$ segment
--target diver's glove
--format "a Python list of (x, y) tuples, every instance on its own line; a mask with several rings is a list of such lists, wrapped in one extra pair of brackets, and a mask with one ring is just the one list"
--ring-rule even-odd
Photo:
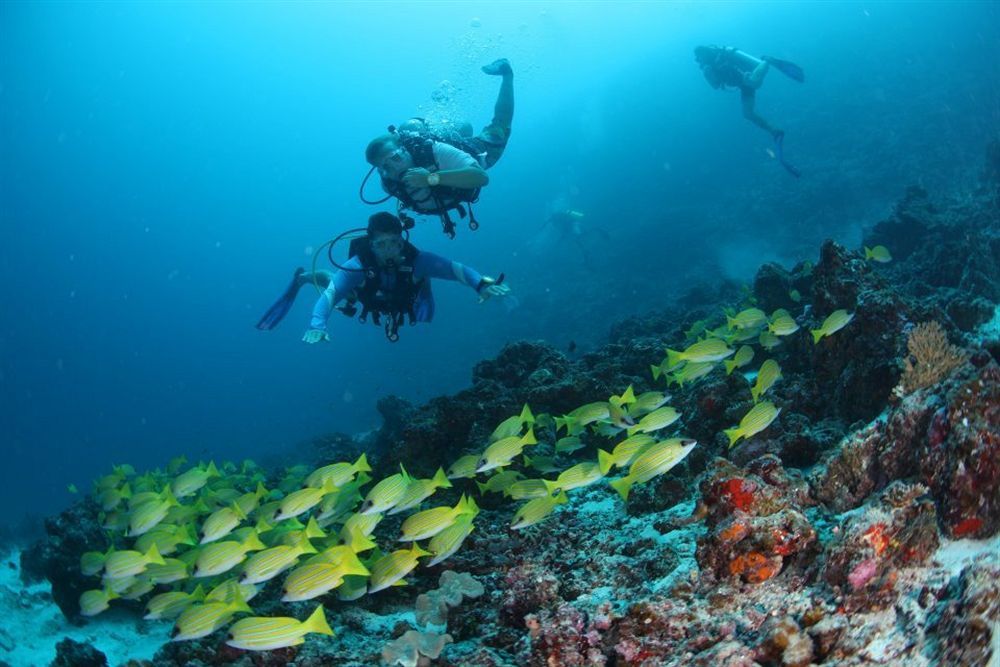
[(500, 283), (496, 280), (487, 276), (483, 276), (477, 288), (477, 292), (479, 295), (479, 303), (483, 303), (488, 299), (495, 296), (503, 297), (509, 295), (510, 291), (509, 286)]
[(305, 332), (302, 341), (308, 344), (314, 344), (325, 341), (329, 343), (330, 339), (327, 332), (319, 329), (310, 329)]

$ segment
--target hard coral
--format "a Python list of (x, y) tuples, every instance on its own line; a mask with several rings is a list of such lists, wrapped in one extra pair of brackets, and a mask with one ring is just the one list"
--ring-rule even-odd
[(987, 537), (1000, 533), (1000, 366), (993, 361), (978, 370), (975, 376), (952, 389), (947, 396), (947, 407), (938, 412), (928, 431), (926, 443), (921, 452), (921, 471), (938, 505), (943, 531), (954, 537)]

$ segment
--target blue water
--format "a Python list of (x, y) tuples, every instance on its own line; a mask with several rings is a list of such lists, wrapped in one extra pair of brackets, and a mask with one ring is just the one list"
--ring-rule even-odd
[[(0, 276), (4, 310), (0, 325), (0, 433), (6, 463), (0, 475), (1, 523), (58, 510), (71, 501), (66, 484), (82, 488), (113, 463), (159, 466), (172, 457), (273, 459), (315, 435), (377, 427), (376, 398), (394, 392), (415, 402), (468, 385), (472, 365), (515, 338), (595, 345), (616, 317), (648, 311), (699, 284), (751, 278), (760, 262), (810, 259), (824, 237), (853, 245), (912, 182), (941, 193), (972, 186), (987, 142), (1000, 126), (1000, 12), (996, 3), (798, 3), (794, 4), (458, 3), (217, 4), (8, 2), (0, 5)], [(378, 329), (334, 316), (329, 346), (300, 344), (314, 296), (305, 291), (281, 329), (263, 334), (252, 326), (313, 249), (344, 228), (362, 226), (373, 209), (357, 200), (367, 140), (411, 115), (466, 117), (478, 128), (489, 121), (498, 82), (477, 69), (500, 55), (512, 59), (517, 101), (513, 138), (476, 210), (483, 228), (448, 242), (431, 219), (416, 228), (414, 242), (494, 275), (504, 271), (520, 305), (485, 304), (457, 285), (437, 284), (438, 316), (432, 325), (403, 330), (401, 343), (388, 345)], [(805, 174), (799, 181), (787, 176), (768, 154), (769, 137), (740, 118), (738, 93), (711, 90), (694, 63), (692, 49), (702, 43), (726, 44), (795, 61), (807, 70), (802, 86), (772, 71), (758, 94), (758, 111), (787, 131), (786, 154)], [(536, 244), (548, 212), (563, 205), (578, 209), (611, 237), (586, 264), (571, 243)]]

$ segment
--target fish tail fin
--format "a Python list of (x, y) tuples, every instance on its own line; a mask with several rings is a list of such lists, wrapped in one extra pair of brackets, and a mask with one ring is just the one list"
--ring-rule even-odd
[(614, 457), (608, 452), (602, 449), (598, 449), (598, 464), (602, 475), (606, 475), (613, 466)]
[(817, 344), (819, 340), (824, 336), (822, 329), (812, 329), (810, 331), (813, 337), (814, 344)]
[(538, 443), (533, 430), (533, 427), (530, 427), (528, 432), (522, 437), (521, 442), (524, 445), (534, 445)]
[(729, 440), (729, 448), (732, 449), (736, 443), (743, 435), (742, 430), (738, 428), (725, 429), (724, 432)]
[(334, 635), (333, 631), (330, 627), (326, 619), (323, 604), (318, 604), (313, 613), (303, 622), (302, 629), (307, 633), (314, 633), (330, 635)]
[(445, 472), (440, 466), (432, 479), (433, 486), (440, 488), (451, 488), (452, 485)]
[(632, 483), (628, 477), (624, 477), (619, 479), (611, 480), (609, 483), (621, 497), (623, 501), (627, 501), (627, 500)]
[(870, 260), (874, 255), (872, 249), (867, 246), (863, 246), (864, 250), (865, 260)]
[(658, 380), (662, 372), (661, 368), (659, 366), (650, 364), (650, 367), (652, 374), (654, 380)]
[(724, 360), (724, 366), (726, 370), (726, 375), (730, 375), (736, 366), (736, 362), (732, 360)]
[(354, 468), (356, 473), (367, 472), (371, 472), (372, 469), (367, 460), (366, 453), (362, 453), (358, 459), (354, 464)]
[(667, 361), (668, 367), (673, 367), (679, 364), (683, 360), (681, 357), (681, 353), (677, 351), (668, 348), (666, 349), (667, 357)]

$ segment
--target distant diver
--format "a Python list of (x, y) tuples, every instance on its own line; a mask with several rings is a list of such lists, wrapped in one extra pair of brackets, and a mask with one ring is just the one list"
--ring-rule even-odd
[[(417, 214), (438, 216), (447, 235), (454, 238), (455, 226), (450, 214), (453, 210), (462, 218), (469, 217), (469, 227), (474, 230), (479, 228), (470, 204), (477, 202), (481, 189), (490, 182), (486, 172), (501, 158), (510, 136), (514, 110), (513, 71), (507, 59), (501, 58), (481, 68), (486, 74), (503, 77), (495, 104), (493, 120), (477, 135), (472, 137), (472, 127), (465, 123), (457, 127), (435, 127), (420, 118), (410, 119), (398, 128), (389, 127), (389, 132), (373, 139), (366, 148), (366, 160), (372, 167), (361, 186), (361, 198), (366, 203), (379, 204), (394, 196), (400, 212), (411, 211)], [(364, 189), (369, 177), (377, 170), (388, 196), (375, 202), (365, 199)]]
[(583, 224), (586, 217), (584, 213), (573, 209), (563, 208), (554, 211), (550, 214), (539, 234), (529, 242), (529, 248), (536, 253), (545, 253), (550, 252), (552, 246), (571, 241), (580, 249), (585, 264), (589, 265), (593, 263), (592, 249), (596, 246), (611, 241), (611, 234), (603, 228)]
[(771, 134), (775, 143), (775, 155), (784, 168), (797, 178), (802, 174), (784, 159), (783, 148), (784, 131), (774, 127), (754, 110), (756, 93), (772, 65), (787, 76), (798, 82), (804, 82), (804, 70), (793, 63), (768, 56), (756, 57), (732, 47), (698, 46), (695, 50), (695, 56), (707, 80), (713, 88), (722, 89), (729, 87), (740, 89), (743, 113), (744, 117)]
[[(326, 330), (327, 322), (334, 307), (351, 318), (361, 310), (359, 319), (364, 323), (370, 316), (374, 324), (384, 326), (387, 339), (393, 342), (398, 340), (398, 330), (403, 323), (430, 322), (435, 311), (430, 279), (457, 281), (476, 291), (481, 302), (495, 296), (508, 296), (510, 287), (503, 283), (503, 274), (497, 279), (482, 275), (470, 267), (418, 249), (404, 238), (404, 223), (396, 216), (385, 211), (371, 215), (367, 228), (349, 231), (365, 233), (351, 240), (348, 260), (338, 267), (338, 271), (297, 269), (288, 288), (257, 324), (257, 329), (268, 330), (276, 328), (289, 310), (300, 288), (311, 283), (323, 290), (313, 310), (310, 327), (303, 337), (303, 341), (310, 344), (330, 340)], [(345, 237), (346, 233), (329, 242), (330, 250), (338, 240)]]

